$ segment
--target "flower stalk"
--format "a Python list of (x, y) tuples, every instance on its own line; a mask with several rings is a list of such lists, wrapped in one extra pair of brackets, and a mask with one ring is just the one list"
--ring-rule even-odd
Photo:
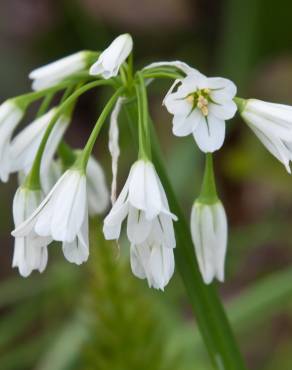
[[(177, 269), (182, 279), (189, 297), (190, 303), (195, 313), (199, 328), (209, 354), (212, 365), (215, 370), (246, 370), (244, 362), (237, 343), (235, 339), (223, 306), (221, 302), (214, 284), (206, 285), (203, 281), (194, 253), (191, 236), (188, 224), (178, 203), (165, 169), (162, 158), (156, 135), (151, 124), (151, 137), (153, 160), (167, 194), (170, 207), (174, 213), (178, 216), (179, 222), (174, 223), (177, 243), (177, 247), (174, 251)], [(124, 108), (128, 116), (130, 127), (134, 134), (135, 128), (134, 124), (136, 120), (137, 114), (134, 104), (125, 104)]]
[(25, 181), (27, 187), (31, 189), (40, 189), (40, 169), (42, 157), (48, 140), (51, 133), (60, 115), (70, 111), (76, 100), (80, 96), (87, 91), (98, 86), (105, 85), (111, 85), (110, 81), (99, 80), (89, 83), (78, 89), (65, 100), (57, 109), (46, 130), (39, 147), (30, 172)]
[(85, 146), (81, 153), (80, 157), (78, 157), (75, 163), (75, 166), (80, 168), (84, 170), (85, 172), (89, 158), (94, 146), (95, 142), (104, 122), (110, 113), (113, 107), (117, 100), (122, 94), (125, 88), (121, 87), (120, 87), (113, 95), (109, 100), (104, 108), (97, 121)]

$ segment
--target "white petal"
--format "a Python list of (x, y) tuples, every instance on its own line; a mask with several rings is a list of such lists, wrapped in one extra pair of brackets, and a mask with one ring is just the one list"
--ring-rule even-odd
[(143, 68), (144, 70), (147, 69), (160, 67), (167, 66), (175, 67), (179, 69), (185, 73), (187, 75), (191, 73), (194, 74), (199, 74), (200, 76), (200, 72), (197, 70), (191, 67), (187, 64), (183, 62), (179, 61), (164, 61), (160, 62), (155, 62), (150, 64)]
[(106, 240), (114, 240), (119, 238), (121, 230), (121, 226), (123, 221), (126, 217), (128, 213), (128, 209), (129, 209), (128, 203), (124, 203), (118, 208), (112, 209), (112, 210), (105, 219), (104, 221), (103, 232)]
[(53, 129), (46, 144), (45, 150), (43, 154), (41, 165), (41, 172), (45, 172), (51, 164), (52, 161), (56, 151), (59, 145), (70, 122), (70, 117), (66, 115), (61, 115), (55, 124)]
[(267, 131), (265, 132), (258, 129), (254, 126), (250, 125), (249, 126), (251, 129), (266, 148), (266, 149), (280, 161), (283, 163), (288, 173), (292, 173), (289, 165), (289, 161), (291, 158), (291, 153), (281, 140), (277, 137), (274, 136)]
[(179, 91), (166, 95), (163, 102), (167, 109), (169, 113), (176, 115), (181, 115), (185, 116), (189, 115), (192, 109), (192, 104), (188, 102), (186, 98), (187, 96), (190, 92), (187, 92), (182, 94), (181, 91)]
[(213, 115), (222, 120), (227, 120), (232, 118), (235, 114), (237, 110), (237, 107), (234, 101), (232, 100), (231, 100), (221, 104), (222, 105), (210, 103), (208, 109), (209, 107), (209, 114)]
[(135, 245), (131, 245), (130, 252), (130, 259), (131, 267), (133, 274), (137, 277), (141, 279), (143, 279), (147, 278), (147, 277), (144, 265), (148, 266), (147, 265), (150, 257), (150, 249), (147, 247), (140, 246)]
[(104, 225), (103, 229), (104, 235), (107, 240), (118, 239), (120, 234), (121, 229), (121, 225), (124, 219), (128, 213), (128, 203), (127, 201), (129, 185), (131, 178), (131, 171), (130, 174), (117, 200), (114, 204), (111, 210), (107, 216), (104, 221)]
[(236, 85), (231, 81), (231, 80), (219, 77), (210, 77), (212, 78), (208, 78), (208, 81), (206, 87), (214, 91), (220, 92), (223, 93), (231, 99), (236, 95), (237, 89)]
[(96, 63), (91, 66), (90, 71), (90, 75), (98, 75), (100, 74), (106, 79), (113, 77), (117, 75), (120, 67), (124, 62), (127, 58), (131, 52), (133, 47), (133, 42), (132, 37), (128, 34), (124, 34), (119, 36), (110, 44), (108, 48), (103, 51)]
[(27, 126), (12, 140), (11, 145), (11, 172), (14, 172), (22, 170), (26, 170), (31, 167), (44, 133), (53, 116), (55, 112), (55, 109), (53, 109), (37, 119)]
[(200, 149), (204, 152), (213, 152), (221, 148), (223, 144), (225, 137), (225, 122), (217, 118), (213, 115), (209, 114), (204, 121), (203, 119), (193, 133), (196, 142)]
[(89, 211), (90, 216), (103, 213), (106, 209), (108, 205), (109, 201), (109, 194), (106, 183), (104, 173), (99, 163), (92, 157), (90, 157), (87, 167), (87, 191)]
[(202, 275), (203, 279), (206, 284), (210, 284), (215, 276), (215, 270), (213, 262), (214, 260), (213, 251), (213, 247), (214, 235), (213, 226), (212, 213), (209, 207), (196, 204), (192, 207), (191, 222), (191, 232), (200, 271)]
[(225, 211), (223, 205), (220, 203), (218, 203), (213, 206), (213, 220), (215, 232), (214, 254), (216, 274), (217, 279), (222, 282), (224, 281), (224, 272), (225, 260), (227, 248), (227, 219)]
[(179, 137), (186, 136), (192, 133), (204, 118), (201, 113), (198, 109), (194, 109), (188, 116), (175, 115), (173, 119), (173, 134)]
[(168, 283), (174, 272), (174, 258), (173, 249), (154, 246), (151, 251), (150, 260), (149, 258), (148, 267), (150, 270), (151, 284), (154, 288), (164, 290), (164, 288)]
[(140, 244), (144, 242), (150, 233), (151, 227), (152, 222), (146, 219), (144, 211), (137, 210), (137, 209), (131, 206), (130, 205), (127, 223), (127, 234), (129, 239), (132, 244)]
[(79, 265), (87, 261), (87, 260), (89, 256), (89, 251), (88, 228), (88, 217), (85, 217), (83, 224), (80, 231), (77, 237), (73, 240), (74, 241), (69, 243), (64, 241), (62, 247), (65, 258), (70, 262)]
[(113, 176), (111, 188), (111, 200), (112, 204), (115, 202), (116, 198), (117, 177), (118, 165), (118, 161), (120, 153), (119, 142), (119, 135), (118, 118), (124, 98), (120, 97), (117, 101), (115, 106), (112, 112), (110, 120), (109, 137), (109, 145), (108, 143), (110, 153), (112, 158), (112, 174)]
[(147, 162), (140, 160), (133, 165), (131, 173), (131, 180), (129, 184), (129, 201), (132, 206), (138, 209), (145, 211), (146, 218), (151, 219), (158, 215), (161, 209), (162, 205), (160, 194), (159, 186), (157, 182), (156, 172), (154, 167), (151, 162)]
[(0, 105), (0, 180), (4, 182), (8, 181), (11, 166), (10, 151), (10, 141), (14, 130), (23, 117), (24, 113), (13, 101), (7, 101)]
[(62, 185), (56, 195), (54, 206), (53, 217), (51, 221), (51, 234), (54, 239), (55, 240), (71, 242), (75, 239), (83, 223), (87, 204), (86, 181), (86, 177), (79, 174), (79, 171), (72, 171), (70, 175)]
[(63, 168), (62, 167), (61, 161), (57, 160), (53, 160), (48, 167), (41, 174), (41, 186), (44, 193), (44, 194), (48, 194), (53, 187), (54, 185), (62, 175)]
[(32, 86), (33, 90), (40, 90), (51, 86), (59, 82), (69, 76), (79, 71), (80, 71), (86, 67), (86, 52), (81, 51), (58, 60), (41, 67), (34, 70), (29, 74), (29, 78), (34, 80)]

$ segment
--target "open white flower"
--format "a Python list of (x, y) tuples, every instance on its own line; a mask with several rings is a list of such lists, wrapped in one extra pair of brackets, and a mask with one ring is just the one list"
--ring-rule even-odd
[[(184, 136), (193, 134), (195, 140), (200, 149), (205, 152), (213, 152), (219, 149), (223, 144), (225, 136), (225, 120), (231, 119), (235, 114), (237, 107), (233, 100), (236, 93), (236, 87), (232, 81), (218, 77), (208, 78), (194, 69), (189, 70), (185, 69), (188, 73), (186, 77), (181, 80), (177, 80), (176, 84), (171, 87), (164, 100), (164, 103), (169, 113), (173, 114), (173, 133), (177, 136)], [(174, 89), (179, 83), (179, 86), (175, 92)]]
[(125, 61), (131, 52), (133, 47), (133, 41), (131, 35), (127, 34), (122, 34), (115, 39), (101, 54), (98, 59), (97, 62), (92, 65), (90, 69), (90, 75), (101, 75), (103, 78), (108, 79), (112, 77), (117, 76), (120, 67)]
[(12, 100), (9, 100), (0, 105), (0, 180), (4, 182), (8, 181), (10, 170), (10, 141), (14, 130), (24, 115), (24, 111)]
[[(10, 150), (10, 172), (15, 172), (22, 171), (27, 174), (31, 168), (38, 149), (44, 134), (57, 109), (53, 109), (48, 112), (27, 126), (11, 141)], [(56, 122), (47, 142), (45, 150), (43, 154), (41, 165), (41, 173), (47, 172), (54, 155), (68, 125), (70, 120), (69, 116), (65, 115), (61, 115), (57, 122)]]
[(94, 58), (96, 58), (97, 54), (92, 52), (86, 51), (81, 51), (65, 57), (41, 67), (34, 70), (29, 74), (29, 78), (33, 80), (32, 87), (35, 90), (41, 90), (55, 85), (74, 74), (88, 68)]
[(36, 234), (41, 237), (63, 242), (63, 251), (66, 258), (71, 262), (78, 264), (85, 262), (88, 258), (89, 253), (88, 232), (88, 213), (86, 183), (86, 177), (83, 173), (76, 169), (69, 169), (62, 176), (39, 206), (26, 221), (17, 227), (11, 234), (16, 237), (24, 237), (32, 234)]
[(207, 284), (211, 283), (215, 277), (222, 282), (224, 281), (224, 268), (227, 245), (227, 217), (222, 203), (218, 200), (216, 203), (208, 204), (196, 201), (193, 206), (191, 216), (191, 233), (199, 266), (204, 282)]
[(89, 213), (91, 216), (103, 213), (106, 209), (109, 203), (109, 194), (105, 179), (104, 173), (102, 168), (98, 162), (91, 156), (89, 159), (86, 172), (87, 182), (87, 189), (88, 205)]
[(242, 104), (241, 115), (251, 129), (267, 149), (272, 154), (280, 161), (284, 164), (288, 173), (291, 173), (289, 163), (292, 159), (292, 106), (289, 106), (280, 104), (270, 103), (255, 99), (249, 99)]
[[(47, 246), (51, 240), (50, 238), (40, 238), (35, 233), (31, 233), (28, 237), (19, 237), (15, 238), (13, 260), (12, 267), (18, 267), (19, 273), (24, 277), (29, 276), (33, 270), (37, 270), (42, 273), (46, 267), (48, 259), (48, 255)], [(42, 199), (42, 192), (39, 190), (31, 190), (21, 186), (18, 189), (14, 197), (13, 204), (13, 215), (15, 226), (16, 228), (25, 221), (39, 205)]]
[[(173, 267), (172, 250), (176, 245), (173, 226), (173, 219), (176, 220), (176, 216), (170, 213), (166, 196), (163, 188), (158, 176), (152, 163), (148, 161), (139, 160), (132, 167), (126, 183), (117, 200), (114, 204), (111, 211), (105, 219), (103, 231), (106, 239), (118, 239), (120, 235), (121, 227), (123, 221), (127, 216), (127, 232), (128, 238), (131, 243), (131, 250), (132, 256), (131, 261), (133, 273), (140, 278), (147, 278), (150, 286), (157, 288), (163, 289), (168, 282), (173, 272)], [(171, 252), (164, 251), (165, 248), (171, 249)]]

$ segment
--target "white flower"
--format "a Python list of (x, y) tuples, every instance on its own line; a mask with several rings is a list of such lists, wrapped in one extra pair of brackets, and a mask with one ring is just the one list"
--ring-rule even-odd
[(90, 75), (101, 75), (103, 78), (108, 79), (112, 77), (117, 76), (120, 67), (125, 61), (131, 52), (133, 47), (133, 42), (132, 37), (128, 34), (122, 34), (115, 39), (101, 54), (98, 59), (96, 63), (91, 66), (90, 71)]
[(34, 70), (29, 74), (29, 78), (33, 80), (32, 86), (33, 90), (41, 90), (52, 86), (57, 84), (66, 78), (69, 77), (75, 73), (82, 71), (88, 67), (95, 53), (84, 51), (78, 52), (38, 68)]
[(0, 177), (1, 181), (6, 182), (8, 181), (10, 169), (10, 157), (9, 159), (10, 151), (10, 143), (11, 137), (15, 128), (18, 124), (24, 115), (24, 111), (12, 100), (9, 100), (0, 105)]
[(205, 283), (210, 284), (215, 277), (220, 281), (224, 281), (224, 267), (227, 245), (227, 220), (224, 208), (220, 201), (212, 204), (206, 204), (199, 201), (196, 201), (193, 206), (191, 216), (191, 232), (199, 267)]
[(16, 228), (11, 234), (16, 237), (22, 237), (29, 236), (34, 233), (41, 237), (63, 242), (63, 251), (66, 258), (71, 262), (78, 264), (85, 262), (88, 258), (89, 253), (88, 232), (88, 213), (86, 183), (86, 176), (77, 169), (69, 169), (62, 176), (39, 206), (28, 219)]
[[(230, 80), (218, 77), (208, 78), (194, 69), (188, 70), (184, 68), (188, 73), (186, 77), (181, 80), (177, 80), (165, 97), (164, 103), (169, 113), (173, 114), (173, 133), (177, 136), (184, 136), (193, 134), (195, 140), (200, 149), (205, 152), (213, 152), (219, 149), (223, 144), (225, 136), (225, 120), (231, 119), (234, 115), (237, 108), (233, 99), (236, 93), (236, 87)], [(178, 83), (179, 86), (175, 92), (172, 91)]]
[[(128, 238), (131, 243), (131, 261), (133, 273), (140, 278), (147, 278), (149, 285), (158, 288), (163, 289), (168, 282), (173, 273), (173, 249), (176, 245), (172, 220), (177, 218), (169, 210), (167, 199), (163, 188), (158, 176), (152, 163), (148, 161), (139, 160), (132, 167), (126, 183), (117, 200), (114, 204), (111, 211), (105, 219), (103, 231), (106, 239), (118, 239), (120, 235), (121, 227), (123, 221), (127, 216), (127, 232)], [(164, 251), (168, 249), (171, 251)]]
[[(10, 150), (10, 172), (14, 172), (23, 171), (27, 174), (31, 168), (41, 141), (46, 130), (57, 110), (53, 109), (48, 112), (28, 125), (11, 141)], [(62, 115), (55, 124), (47, 142), (45, 150), (43, 154), (41, 165), (41, 173), (48, 171), (48, 169), (59, 144), (69, 123), (70, 119), (68, 115)]]
[[(29, 237), (19, 237), (15, 238), (13, 260), (12, 267), (18, 267), (19, 273), (24, 277), (29, 276), (33, 270), (37, 270), (42, 273), (46, 267), (48, 259), (47, 245), (52, 240), (43, 238), (39, 238), (36, 234), (32, 233)], [(19, 187), (14, 197), (13, 204), (13, 214), (15, 226), (17, 227), (28, 218), (39, 205), (42, 199), (42, 192), (38, 190), (31, 190), (24, 187)]]
[(249, 99), (243, 104), (243, 108), (241, 114), (243, 118), (251, 129), (263, 144), (277, 159), (283, 163), (289, 173), (291, 173), (289, 163), (292, 159), (292, 107), (286, 105), (270, 103), (254, 99)]
[(106, 209), (109, 203), (109, 194), (105, 180), (104, 173), (99, 163), (91, 156), (89, 159), (86, 172), (87, 182), (87, 186), (88, 206), (90, 216), (103, 213)]

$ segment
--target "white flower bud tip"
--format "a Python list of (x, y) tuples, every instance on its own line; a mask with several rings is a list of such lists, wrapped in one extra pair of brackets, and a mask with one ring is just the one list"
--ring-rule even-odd
[(103, 78), (108, 79), (117, 75), (119, 71), (120, 67), (125, 61), (131, 52), (133, 47), (133, 41), (131, 35), (127, 34), (124, 34), (119, 36), (102, 52), (97, 61), (90, 69), (90, 75), (101, 75)]

